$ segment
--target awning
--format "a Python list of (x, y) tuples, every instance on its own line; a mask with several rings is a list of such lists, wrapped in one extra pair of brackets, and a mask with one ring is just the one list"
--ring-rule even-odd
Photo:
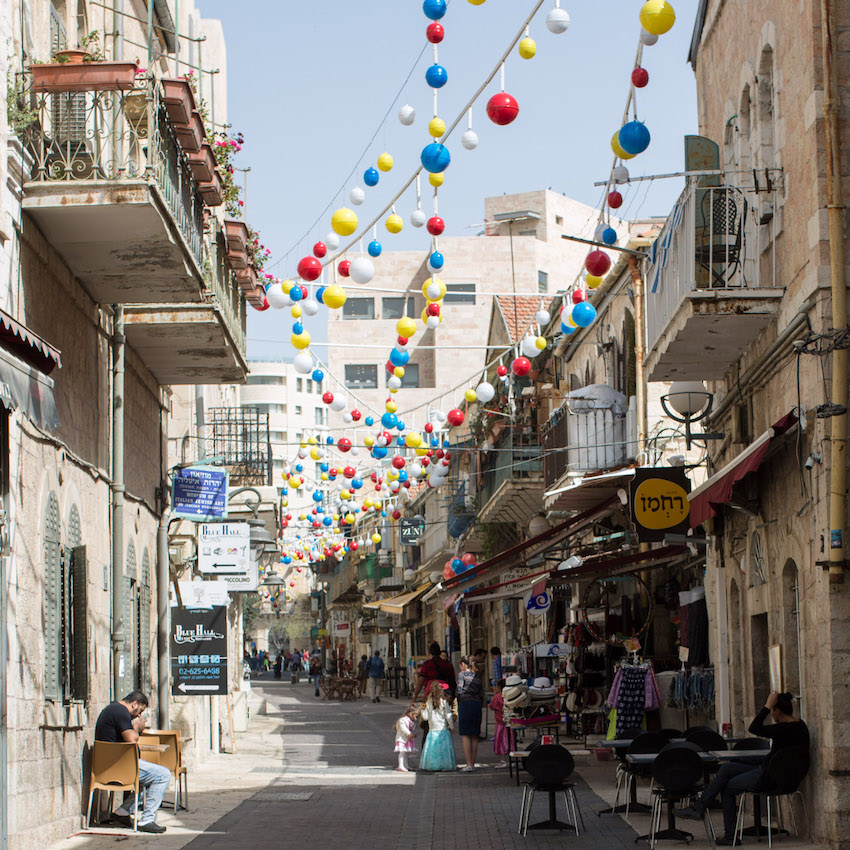
[(328, 609), (347, 607), (352, 607), (361, 601), (362, 595), (356, 584), (352, 584), (329, 603)]
[(385, 613), (399, 615), (403, 614), (404, 608), (420, 599), (431, 586), (431, 582), (427, 582), (414, 590), (385, 599), (366, 603), (362, 606), (364, 610), (382, 611)]
[(688, 546), (670, 545), (643, 552), (612, 553), (585, 559), (581, 565), (571, 570), (553, 571), (550, 575), (550, 582), (565, 583), (576, 581), (590, 581), (597, 578), (606, 578), (633, 571), (660, 568), (681, 560), (685, 560), (689, 553)]
[(61, 367), (60, 351), (47, 343), (45, 340), (17, 321), (4, 311), (0, 309), (0, 344), (21, 360), (34, 366), (41, 372), (45, 374), (50, 374), (57, 364)]
[(547, 510), (585, 510), (602, 500), (616, 496), (618, 491), (624, 487), (634, 476), (634, 469), (628, 468), (613, 472), (585, 477), (573, 484), (548, 491), (543, 494)]
[(54, 381), (37, 369), (23, 362), (0, 346), (0, 402), (9, 410), (19, 410), (40, 428), (55, 431), (60, 425), (53, 393)]
[(736, 483), (759, 468), (766, 456), (774, 439), (783, 434), (796, 424), (798, 420), (797, 411), (791, 411), (760, 436), (734, 459), (689, 494), (691, 527), (695, 528), (716, 515), (718, 506), (729, 503)]

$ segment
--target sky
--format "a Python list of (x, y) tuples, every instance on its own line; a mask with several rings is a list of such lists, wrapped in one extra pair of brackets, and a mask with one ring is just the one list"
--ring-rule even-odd
[[(433, 92), (423, 78), (433, 59), (420, 0), (241, 0), (196, 0), (203, 16), (222, 19), (227, 46), (228, 121), (245, 139), (238, 166), (252, 168), (247, 177), (246, 219), (273, 253), (270, 271), (280, 278), (295, 277), (298, 260), (329, 232), (332, 211), (348, 203), (349, 189), (362, 183), (362, 174), (385, 150), (394, 157), (394, 165), (356, 210), (363, 225), (379, 213), (418, 167), (420, 151), (430, 140), (426, 127), (433, 114)], [(481, 142), (473, 152), (460, 145), (466, 117), (446, 143), (453, 157), (439, 195), (439, 214), (446, 220), (446, 236), (470, 236), (478, 232), (486, 196), (550, 188), (598, 208), (604, 190), (592, 184), (607, 178), (612, 165), (611, 136), (621, 125), (640, 33), (639, 13), (644, 0), (560, 1), (572, 19), (569, 29), (559, 36), (548, 32), (544, 19), (556, 0), (545, 0), (529, 27), (538, 49), (533, 59), (523, 60), (514, 48), (505, 63), (505, 89), (519, 102), (519, 117), (508, 127), (494, 126), (485, 114), (486, 100), (500, 89), (498, 72), (472, 108), (472, 124)], [(674, 28), (645, 50), (641, 64), (650, 74), (649, 86), (637, 92), (637, 117), (649, 127), (653, 139), (648, 151), (627, 163), (632, 177), (682, 171), (684, 135), (697, 133), (695, 78), (686, 60), (697, 3), (692, 0), (672, 0), (678, 17)], [(477, 6), (463, 0), (450, 0), (438, 57), (448, 74), (448, 83), (438, 91), (438, 113), (448, 126), (493, 70), (538, 0), (488, 0)], [(248, 359), (292, 359), (290, 312), (269, 310), (261, 314), (248, 309)], [(632, 184), (622, 189), (626, 201), (618, 213), (624, 217), (666, 216), (684, 186), (682, 177)], [(429, 250), (428, 233), (410, 226), (409, 215), (417, 206), (413, 188), (395, 205), (406, 224), (401, 234), (391, 235), (380, 225), (378, 237), (385, 250)], [(327, 339), (326, 310), (304, 323), (316, 342)], [(416, 122), (407, 128), (398, 121), (398, 109), (406, 103), (416, 108)], [(430, 215), (432, 190), (424, 179), (422, 207)]]

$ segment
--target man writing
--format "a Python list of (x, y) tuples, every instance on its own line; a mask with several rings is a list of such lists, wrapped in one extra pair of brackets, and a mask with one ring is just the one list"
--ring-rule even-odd
[[(111, 743), (137, 743), (146, 726), (146, 720), (142, 715), (148, 704), (148, 697), (140, 691), (134, 691), (121, 700), (113, 701), (99, 715), (95, 729), (95, 740)], [(160, 834), (166, 832), (166, 827), (156, 824), (155, 818), (172, 775), (166, 767), (139, 759), (139, 784), (146, 789), (146, 801), (144, 810), (138, 818), (137, 829), (142, 832)], [(113, 819), (127, 827), (132, 828), (133, 811), (136, 803), (134, 795), (126, 795), (122, 804), (112, 815)]]

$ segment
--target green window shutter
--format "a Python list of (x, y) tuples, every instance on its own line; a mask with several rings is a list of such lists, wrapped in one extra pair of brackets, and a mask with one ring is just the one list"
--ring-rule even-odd
[(68, 641), (68, 647), (70, 651), (70, 697), (76, 700), (87, 701), (89, 694), (88, 637), (87, 626), (87, 594), (88, 572), (85, 546), (78, 546), (71, 550), (70, 569), (70, 635)]
[(138, 594), (136, 552), (132, 540), (127, 547), (124, 604), (124, 655), (125, 661), (124, 694), (139, 688), (138, 675), (138, 648), (139, 644), (138, 625)]
[(140, 588), (139, 613), (140, 680), (141, 688), (145, 693), (149, 693), (152, 688), (151, 671), (151, 607), (152, 603), (151, 592), (151, 572), (149, 552), (145, 549), (143, 555), (142, 562)]
[(62, 630), (61, 606), (62, 602), (62, 589), (59, 503), (54, 493), (49, 493), (45, 517), (44, 536), (43, 622), (44, 644), (44, 699), (59, 700), (62, 696), (62, 684), (61, 680), (62, 658), (61, 646)]

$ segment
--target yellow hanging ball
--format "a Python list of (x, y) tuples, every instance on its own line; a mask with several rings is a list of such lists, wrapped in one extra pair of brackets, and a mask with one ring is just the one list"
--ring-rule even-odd
[(288, 505), (288, 499), (284, 498), (281, 499), (281, 504), (283, 507), (287, 507)]
[(303, 514), (300, 514), (299, 519), (303, 521), (304, 520), (307, 518), (305, 513), (301, 513)]
[(393, 373), (395, 377), (403, 378), (405, 373), (405, 367), (399, 366), (394, 368)]
[(547, 346), (547, 341), (545, 337), (541, 336), (536, 338), (535, 343), (536, 348), (541, 351), (545, 350)]
[(392, 387), (388, 387), (388, 392), (391, 394), (395, 394), (399, 391), (398, 388)]
[(386, 228), (390, 233), (395, 234), (399, 233), (404, 228), (403, 220), (399, 214), (392, 214), (387, 217), (385, 224)]
[(357, 215), (353, 210), (344, 207), (335, 211), (331, 220), (332, 229), (338, 234), (342, 236), (349, 236), (356, 231), (358, 224), (358, 219)]
[(430, 173), (429, 176), (429, 182), (433, 187), (438, 188), (443, 185), (446, 176), (442, 173)]
[(281, 288), (285, 294), (289, 294), (293, 286), (293, 281), (289, 280), (285, 280), (281, 282)]
[(314, 436), (310, 436), (307, 441), (307, 444), (315, 446), (318, 445), (318, 439)]
[(301, 350), (305, 349), (310, 345), (311, 337), (308, 331), (304, 331), (300, 334), (291, 334), (291, 344), (297, 349)]
[(349, 500), (351, 497), (351, 493), (348, 489), (343, 489), (340, 493), (340, 498), (343, 500)]
[(572, 315), (571, 315), (567, 317), (567, 324), (572, 327), (576, 328), (578, 327), (575, 321), (573, 320)]
[(371, 448), (374, 444), (374, 438), (371, 436), (367, 435), (364, 439), (364, 445), (367, 447)]
[(415, 451), (416, 455), (421, 457), (426, 455), (428, 451), (428, 448), (424, 446), (420, 446), (415, 449)]
[(675, 22), (675, 13), (671, 5), (665, 0), (648, 0), (642, 8), (639, 16), (641, 24), (646, 31), (654, 35), (662, 35), (668, 32), (673, 26)]
[(422, 445), (422, 435), (416, 432), (410, 432), (405, 437), (405, 446), (412, 448), (416, 448)]
[(484, 0), (468, 0), (468, 1), (471, 5), (478, 6), (482, 5), (486, 1)]
[(373, 503), (373, 499), (367, 498), (364, 500), (363, 507), (367, 510), (372, 507)]
[(381, 535), (376, 532), (371, 535), (371, 541), (375, 544), (377, 544), (381, 542)]
[(435, 116), (429, 123), (428, 128), (429, 134), (436, 139), (444, 135), (446, 130), (446, 126), (444, 121), (438, 117)]
[(302, 309), (300, 305), (297, 304), (292, 306), (291, 311), (291, 316), (296, 319), (300, 318), (302, 315)]
[(315, 461), (319, 461), (320, 460), (320, 456), (317, 449), (313, 448), (310, 453), (311, 458)]
[(409, 339), (416, 333), (416, 323), (412, 318), (405, 316), (398, 320), (396, 326), (396, 330), (399, 336)]
[(320, 475), (320, 479), (323, 481), (328, 481), (329, 477), (328, 473), (326, 473), (322, 472)]
[(288, 480), (289, 486), (294, 489), (300, 488), (301, 483), (300, 479), (295, 476), (291, 476)]
[(626, 160), (633, 158), (636, 154), (630, 154), (621, 147), (619, 143), (619, 131), (616, 131), (612, 137), (611, 142), (611, 148), (615, 155), (621, 159)]
[(344, 467), (338, 467), (337, 470), (337, 474), (339, 475), (343, 475), (344, 473)]
[(344, 305), (347, 299), (347, 295), (344, 289), (337, 285), (331, 285), (326, 288), (322, 296), (322, 299), (326, 306), (332, 309), (339, 309)]
[(397, 404), (393, 401), (386, 401), (385, 408), (388, 413), (395, 413), (397, 410)]
[[(423, 295), (429, 302), (441, 300), (445, 295), (447, 290), (446, 286), (441, 279), (434, 277), (426, 279), (422, 287), (422, 291)], [(429, 291), (433, 285), (439, 288), (439, 294), (435, 296), (433, 289), (430, 293)]]
[(534, 57), (536, 53), (536, 43), (531, 37), (525, 37), (519, 42), (518, 49), (519, 55), (524, 59), (530, 59)]
[(399, 476), (398, 470), (393, 469), (389, 469), (386, 474), (386, 478), (389, 480), (397, 480)]
[(388, 153), (384, 152), (377, 158), (377, 166), (380, 171), (385, 172), (389, 172), (393, 167), (394, 161), (392, 156)]
[(477, 395), (475, 389), (469, 388), (464, 392), (464, 397), (467, 402), (472, 403), (477, 400)]
[(588, 274), (585, 278), (586, 285), (590, 289), (595, 289), (601, 285), (603, 281), (603, 277)]

